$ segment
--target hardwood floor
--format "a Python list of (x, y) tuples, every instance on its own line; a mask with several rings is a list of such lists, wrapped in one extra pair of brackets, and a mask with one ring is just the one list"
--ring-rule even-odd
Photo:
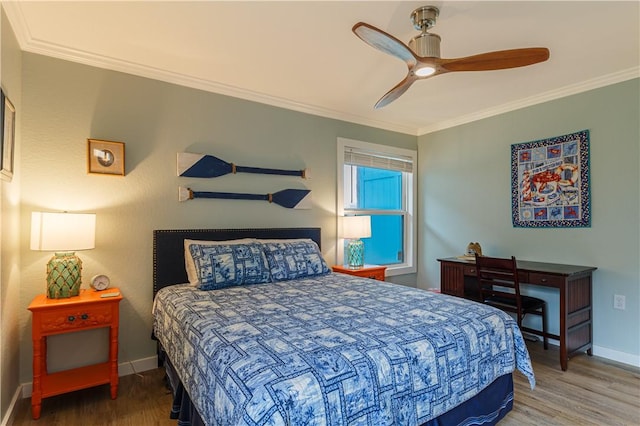
[(514, 388), (515, 396), (514, 409), (499, 425), (583, 425), (624, 425), (635, 426), (640, 425), (640, 369), (635, 368), (596, 357), (580, 355), (570, 359), (568, 370), (564, 372), (560, 370), (558, 348), (550, 345), (548, 352), (543, 350), (541, 342), (528, 345), (537, 381), (535, 389), (531, 391), (527, 381), (521, 373), (514, 373)]
[(172, 397), (164, 382), (164, 370), (157, 369), (121, 377), (118, 392), (118, 399), (110, 400), (109, 384), (43, 399), (40, 419), (34, 421), (31, 416), (30, 398), (23, 399), (19, 402), (13, 425), (66, 426), (96, 426), (100, 425), (137, 426), (175, 426), (178, 421), (169, 419), (169, 413), (172, 403)]
[[(537, 382), (536, 387), (532, 392), (525, 377), (519, 373), (514, 374), (515, 392), (514, 410), (500, 422), (500, 426), (543, 425), (640, 425), (640, 370), (596, 357), (581, 355), (571, 359), (568, 371), (562, 372), (559, 365), (557, 348), (552, 345), (548, 351), (543, 351), (541, 343), (530, 343), (529, 347)], [(115, 400), (109, 399), (109, 389), (107, 385), (50, 398), (43, 400), (41, 419), (35, 421), (31, 419), (30, 398), (19, 401), (13, 425), (80, 426), (107, 425), (129, 426), (176, 425), (176, 421), (168, 418), (172, 398), (164, 385), (162, 369), (157, 369), (120, 378), (119, 397)]]

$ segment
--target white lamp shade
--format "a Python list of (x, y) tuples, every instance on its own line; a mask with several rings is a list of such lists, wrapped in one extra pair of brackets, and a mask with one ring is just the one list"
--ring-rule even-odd
[(367, 238), (371, 237), (371, 223), (370, 216), (344, 216), (343, 219), (343, 238), (348, 239)]
[(95, 248), (95, 232), (96, 214), (58, 213), (33, 212), (31, 226), (31, 241), (30, 248), (33, 250), (62, 252), (67, 251), (73, 251), (91, 249)]

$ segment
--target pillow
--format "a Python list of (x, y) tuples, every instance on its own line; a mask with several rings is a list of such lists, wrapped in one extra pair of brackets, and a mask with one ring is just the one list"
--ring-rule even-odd
[(262, 242), (273, 281), (280, 281), (326, 274), (331, 271), (323, 258), (318, 246), (315, 242), (310, 239), (299, 239), (295, 240), (257, 240)]
[(256, 240), (245, 238), (247, 239), (242, 239), (222, 241), (210, 241), (198, 240), (184, 239), (184, 247), (185, 267), (189, 283), (194, 286), (199, 286), (198, 276), (189, 247), (191, 244), (208, 245), (217, 245), (240, 244), (253, 242)]
[(189, 249), (196, 271), (199, 283), (196, 287), (201, 290), (211, 290), (234, 286), (271, 282), (271, 277), (263, 249), (261, 244), (253, 242), (244, 244), (226, 244), (210, 245), (190, 244)]

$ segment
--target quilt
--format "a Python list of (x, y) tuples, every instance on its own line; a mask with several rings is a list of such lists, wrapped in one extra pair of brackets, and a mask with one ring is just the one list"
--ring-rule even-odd
[(165, 349), (202, 419), (209, 425), (419, 425), (446, 412), (477, 394), (498, 377), (518, 369), (527, 377), (533, 389), (535, 380), (527, 349), (515, 320), (504, 312), (475, 302), (389, 283), (334, 273), (309, 278), (204, 291), (188, 285), (176, 285), (163, 288), (157, 294), (153, 305), (154, 333)]

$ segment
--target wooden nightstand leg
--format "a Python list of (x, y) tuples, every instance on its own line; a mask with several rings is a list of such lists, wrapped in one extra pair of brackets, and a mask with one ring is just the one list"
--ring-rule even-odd
[(32, 417), (34, 420), (38, 420), (40, 418), (41, 412), (41, 403), (40, 403), (35, 404), (32, 397)]
[(43, 358), (46, 360), (46, 352), (42, 353), (43, 347), (46, 348), (46, 341), (44, 337), (33, 338), (33, 377), (31, 401), (32, 409), (32, 419), (39, 419), (41, 414), (41, 403), (42, 399), (41, 380), (42, 369), (44, 365)]
[(118, 325), (110, 327), (110, 385), (111, 399), (116, 399), (117, 397), (118, 384), (119, 380), (118, 371)]
[(117, 399), (118, 384), (118, 380), (116, 379), (114, 383), (113, 379), (114, 378), (112, 378), (110, 390), (111, 399)]
[(47, 361), (47, 337), (45, 336), (46, 337), (42, 337), (41, 342), (41, 374), (48, 374)]

